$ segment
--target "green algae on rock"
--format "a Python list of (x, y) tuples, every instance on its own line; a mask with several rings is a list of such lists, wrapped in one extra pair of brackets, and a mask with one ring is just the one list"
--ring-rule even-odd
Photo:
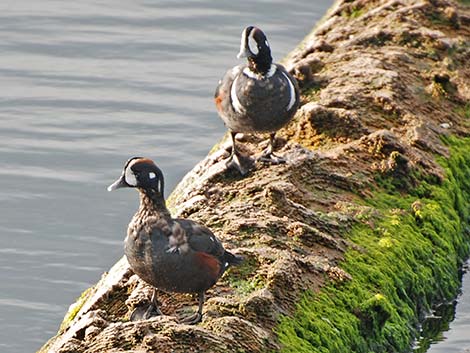
[(429, 312), (433, 303), (448, 301), (456, 295), (459, 285), (458, 269), (469, 252), (470, 241), (469, 210), (465, 200), (470, 200), (470, 138), (447, 138), (450, 149), (450, 159), (438, 159), (446, 172), (445, 179), (440, 183), (431, 184), (424, 181), (408, 193), (382, 193), (379, 186), (371, 198), (363, 200), (376, 211), (374, 219), (365, 222), (360, 220), (347, 236), (360, 249), (347, 251), (341, 267), (351, 275), (352, 280), (345, 283), (328, 283), (318, 294), (306, 293), (298, 305), (296, 312), (292, 317), (283, 317), (278, 328), (279, 337), (284, 347), (282, 352), (372, 352), (383, 351), (406, 352), (417, 335), (419, 323), (425, 313)]

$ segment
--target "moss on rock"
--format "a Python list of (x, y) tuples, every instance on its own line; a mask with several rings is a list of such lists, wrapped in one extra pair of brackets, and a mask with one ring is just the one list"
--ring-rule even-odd
[(469, 252), (469, 212), (466, 200), (470, 200), (470, 138), (448, 137), (446, 141), (450, 151), (450, 159), (437, 158), (447, 174), (441, 184), (423, 181), (414, 189), (404, 193), (397, 191), (384, 193), (382, 186), (378, 187), (370, 198), (364, 199), (364, 203), (375, 210), (374, 222), (359, 220), (346, 237), (357, 246), (347, 251), (340, 267), (353, 276), (350, 281), (339, 283), (330, 282), (317, 294), (307, 292), (298, 305), (296, 312), (292, 317), (283, 316), (277, 330), (284, 352), (392, 352), (406, 352), (418, 332), (418, 325), (424, 314), (429, 312), (433, 303), (449, 300), (455, 296), (459, 287), (458, 269)]

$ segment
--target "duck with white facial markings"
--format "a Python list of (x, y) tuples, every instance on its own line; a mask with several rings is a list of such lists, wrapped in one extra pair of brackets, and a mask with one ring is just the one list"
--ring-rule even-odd
[(261, 155), (260, 160), (276, 164), (286, 162), (283, 158), (277, 156), (273, 154), (275, 135), (276, 131), (286, 125), (294, 116), (299, 106), (300, 101), (298, 83), (285, 69), (282, 65), (273, 63), (269, 44), (265, 35), (259, 28), (249, 26), (242, 31), (240, 51), (237, 58), (247, 57), (247, 63), (235, 67), (227, 71), (219, 83), (215, 93), (215, 103), (220, 116), (230, 131), (232, 139), (232, 151), (226, 165), (236, 167), (243, 176), (249, 171), (241, 165), (239, 152), (236, 147), (235, 135), (240, 132), (245, 133), (270, 133), (270, 138), (268, 146)]
[[(164, 189), (164, 181), (163, 174), (151, 159), (135, 157), (128, 160), (124, 167), (121, 177), (108, 187), (108, 191), (127, 187), (136, 188), (140, 195), (140, 207), (129, 224), (125, 244), (125, 254), (133, 272), (153, 287), (169, 292), (190, 293), (197, 293), (199, 297), (199, 304), (198, 311), (192, 316), (184, 318), (179, 322), (189, 324), (194, 324), (202, 320), (205, 291), (214, 285), (229, 266), (239, 264), (243, 259), (225, 250), (222, 244), (209, 229), (190, 220), (172, 218), (166, 206), (163, 193)], [(147, 319), (155, 315), (161, 315), (156, 298), (155, 288), (149, 306), (137, 307), (131, 315), (131, 321)]]

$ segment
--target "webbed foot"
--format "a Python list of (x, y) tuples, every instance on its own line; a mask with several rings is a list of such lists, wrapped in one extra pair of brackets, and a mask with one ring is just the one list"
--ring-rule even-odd
[(261, 155), (257, 160), (259, 161), (268, 163), (273, 164), (281, 164), (286, 163), (286, 159), (275, 154), (274, 155), (275, 134), (276, 133), (271, 133), (268, 145), (263, 151)]
[(234, 153), (225, 161), (227, 168), (232, 168), (232, 167), (238, 170), (242, 176), (245, 176), (250, 170), (253, 164), (253, 160), (248, 157), (243, 157), (238, 154), (238, 153)]
[(198, 311), (194, 314), (185, 318), (183, 318), (178, 322), (185, 324), (192, 325), (196, 324), (202, 320), (203, 314), (203, 306), (205, 298), (205, 296), (204, 292), (200, 292), (199, 294), (198, 292)]
[(151, 304), (147, 306), (140, 306), (134, 309), (130, 316), (130, 321), (137, 321), (150, 319), (151, 317), (156, 316), (162, 315), (162, 314), (158, 307), (156, 307), (152, 304)]
[(187, 317), (183, 318), (179, 320), (179, 323), (190, 325), (193, 325), (199, 323), (202, 319), (202, 314), (198, 312), (194, 314)]
[(144, 305), (136, 307), (133, 311), (130, 316), (130, 321), (135, 321), (146, 320), (154, 316), (156, 316), (163, 315), (158, 306), (156, 290), (154, 288), (150, 302), (148, 305)]
[(257, 160), (261, 162), (269, 163), (272, 164), (276, 165), (278, 164), (282, 164), (286, 163), (286, 159), (282, 157), (278, 156), (271, 151), (268, 151), (269, 148), (267, 148)]
[(236, 144), (236, 137), (237, 132), (231, 131), (231, 139), (232, 143), (230, 156), (225, 160), (225, 164), (227, 168), (234, 168), (238, 170), (242, 176), (245, 176), (250, 170), (253, 166), (254, 162), (252, 158), (243, 156), (239, 154)]

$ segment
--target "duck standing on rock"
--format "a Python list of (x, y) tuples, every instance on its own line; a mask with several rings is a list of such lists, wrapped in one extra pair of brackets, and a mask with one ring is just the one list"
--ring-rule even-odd
[(227, 161), (227, 165), (236, 167), (242, 175), (247, 174), (247, 169), (243, 167), (236, 146), (235, 136), (238, 132), (247, 133), (270, 133), (270, 138), (268, 146), (263, 152), (259, 159), (276, 164), (285, 162), (285, 160), (273, 154), (276, 131), (286, 125), (293, 117), (298, 109), (300, 100), (298, 84), (282, 65), (273, 63), (269, 44), (264, 33), (257, 27), (250, 26), (245, 28), (242, 33), (240, 51), (237, 58), (247, 57), (247, 63), (236, 66), (229, 70), (219, 82), (215, 95), (215, 103), (220, 116), (230, 131), (232, 142), (232, 149), (231, 154)]
[(131, 320), (147, 319), (152, 316), (161, 314), (156, 297), (156, 288), (169, 292), (190, 293), (197, 293), (199, 297), (199, 307), (197, 313), (180, 321), (187, 324), (194, 324), (201, 321), (205, 291), (214, 285), (228, 267), (240, 263), (242, 259), (225, 250), (222, 244), (209, 229), (190, 220), (172, 218), (164, 200), (164, 179), (161, 171), (152, 160), (140, 157), (135, 157), (128, 160), (124, 167), (121, 177), (108, 187), (108, 191), (126, 187), (136, 188), (140, 195), (140, 207), (129, 224), (125, 241), (125, 253), (131, 268), (141, 279), (154, 287), (152, 298), (149, 307), (135, 309), (131, 316)]

